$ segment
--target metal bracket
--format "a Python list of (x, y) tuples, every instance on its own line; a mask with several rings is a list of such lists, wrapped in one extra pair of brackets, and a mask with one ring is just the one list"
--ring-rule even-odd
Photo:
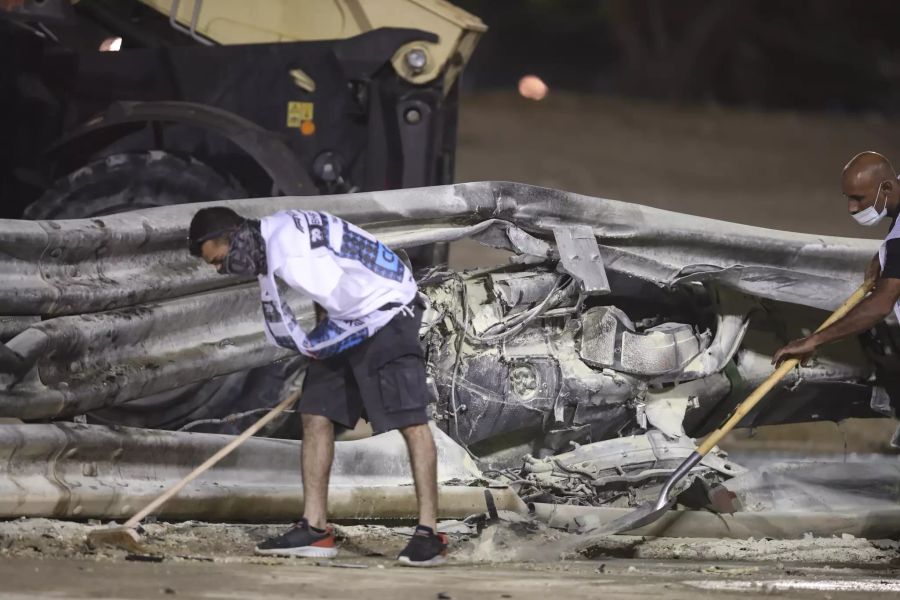
[(580, 282), (583, 293), (587, 295), (596, 295), (607, 294), (611, 291), (597, 241), (592, 228), (588, 226), (555, 227), (553, 231), (560, 257), (558, 270), (567, 273)]
[(186, 34), (195, 40), (205, 45), (210, 46), (217, 45), (213, 41), (197, 33), (197, 24), (199, 19), (199, 15), (202, 8), (202, 0), (194, 0), (193, 10), (190, 27), (186, 27), (177, 22), (177, 15), (181, 0), (173, 0), (169, 16), (169, 20), (171, 27), (178, 31)]

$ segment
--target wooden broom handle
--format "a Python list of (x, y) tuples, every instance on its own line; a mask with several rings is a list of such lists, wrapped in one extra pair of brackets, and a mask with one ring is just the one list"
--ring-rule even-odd
[(299, 390), (289, 396), (237, 437), (182, 479), (151, 502), (127, 521), (122, 527), (129, 528), (135, 528), (144, 518), (170, 499), (201, 474), (213, 466), (232, 451), (256, 433), (292, 404), (301, 395)]

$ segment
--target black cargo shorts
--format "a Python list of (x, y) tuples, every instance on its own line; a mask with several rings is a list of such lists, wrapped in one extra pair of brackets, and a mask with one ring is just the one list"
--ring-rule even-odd
[(360, 344), (330, 358), (311, 361), (307, 369), (298, 409), (300, 413), (324, 416), (344, 427), (353, 429), (361, 416), (370, 423), (376, 434), (413, 425), (424, 424), (428, 421), (427, 411), (428, 393), (425, 380), (424, 354), (419, 343), (418, 333), (423, 311), (418, 302), (410, 304), (414, 315), (401, 312), (373, 336)]

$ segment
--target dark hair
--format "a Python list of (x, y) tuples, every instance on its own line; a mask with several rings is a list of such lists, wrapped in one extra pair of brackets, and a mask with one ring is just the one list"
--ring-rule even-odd
[(191, 255), (200, 257), (202, 244), (206, 241), (219, 238), (224, 238), (243, 223), (246, 219), (227, 207), (211, 207), (199, 210), (194, 216), (189, 227), (188, 244)]

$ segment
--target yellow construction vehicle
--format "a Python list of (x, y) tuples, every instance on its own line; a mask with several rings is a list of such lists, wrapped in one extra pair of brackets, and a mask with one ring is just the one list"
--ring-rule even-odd
[(442, 0), (0, 0), (0, 125), (0, 217), (80, 218), (148, 206), (239, 197), (319, 194), (440, 184), (452, 181), (459, 77), (486, 27), (478, 18)]
[[(146, 207), (237, 198), (326, 194), (452, 183), (460, 75), (485, 27), (478, 18), (440, 0), (0, 0), (0, 218), (61, 219), (92, 217)], [(97, 421), (175, 429), (199, 414), (239, 411), (245, 402), (259, 403), (281, 386), (284, 366), (274, 365), (215, 378), (88, 415)], [(423, 264), (442, 260), (441, 254), (426, 250), (411, 258)], [(0, 344), (16, 332), (0, 327)]]

